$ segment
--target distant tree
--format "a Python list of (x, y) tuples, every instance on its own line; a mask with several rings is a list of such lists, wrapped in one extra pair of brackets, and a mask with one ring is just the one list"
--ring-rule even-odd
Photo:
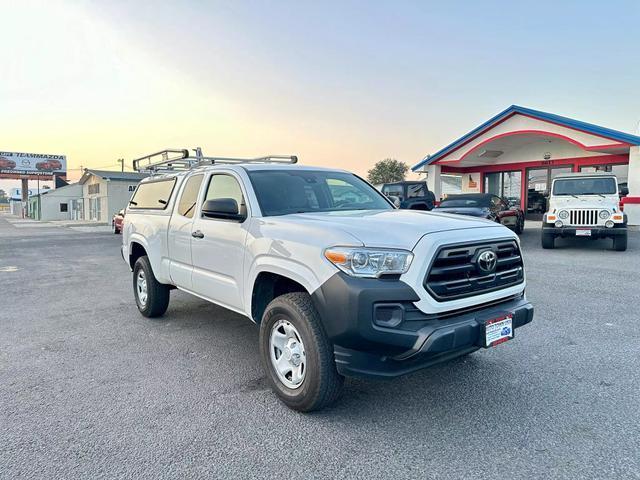
[(404, 180), (406, 173), (409, 169), (408, 165), (395, 159), (388, 158), (376, 163), (372, 169), (368, 171), (368, 181), (375, 185), (379, 184), (396, 182)]

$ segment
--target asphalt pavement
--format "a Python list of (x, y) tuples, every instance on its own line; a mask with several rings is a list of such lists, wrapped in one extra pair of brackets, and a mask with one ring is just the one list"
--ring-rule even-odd
[(537, 310), (533, 323), (517, 331), (515, 340), (449, 363), (390, 381), (347, 380), (342, 398), (334, 407), (312, 414), (299, 414), (284, 407), (269, 389), (258, 357), (258, 330), (248, 319), (175, 290), (166, 316), (152, 321), (138, 314), (133, 297), (130, 273), (119, 253), (120, 236), (99, 231), (10, 223), (0, 214), (0, 478), (416, 478), (427, 479), (494, 478), (640, 479), (640, 232), (631, 232), (628, 252), (613, 252), (609, 241), (559, 241), (557, 250), (541, 250), (538, 229), (531, 225), (522, 236), (528, 279), (527, 295)]

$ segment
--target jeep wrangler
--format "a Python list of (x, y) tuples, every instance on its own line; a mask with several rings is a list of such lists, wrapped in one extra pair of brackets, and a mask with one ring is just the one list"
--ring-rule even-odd
[(614, 175), (601, 173), (573, 173), (556, 177), (553, 181), (549, 201), (549, 210), (544, 214), (542, 229), (542, 247), (546, 249), (554, 249), (556, 237), (609, 238), (613, 239), (613, 248), (617, 251), (623, 251), (627, 249), (627, 217), (618, 205), (620, 200), (617, 180)]

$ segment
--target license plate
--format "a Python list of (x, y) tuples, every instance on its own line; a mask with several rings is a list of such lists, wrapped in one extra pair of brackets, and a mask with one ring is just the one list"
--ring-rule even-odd
[(590, 229), (577, 229), (576, 232), (576, 236), (591, 236), (592, 233)]
[(513, 315), (509, 314), (494, 319), (488, 320), (485, 324), (485, 347), (487, 348), (495, 346), (508, 340), (513, 338), (513, 327), (512, 325)]

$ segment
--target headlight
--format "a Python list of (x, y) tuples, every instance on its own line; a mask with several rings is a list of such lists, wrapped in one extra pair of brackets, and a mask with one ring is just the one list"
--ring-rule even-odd
[(355, 277), (376, 278), (386, 274), (402, 274), (407, 271), (413, 258), (413, 254), (409, 251), (399, 250), (366, 248), (364, 247), (332, 247), (325, 250), (324, 255), (328, 260), (345, 273)]
[(566, 210), (561, 210), (558, 214), (559, 218), (563, 219), (563, 220), (568, 218), (569, 216), (569, 212)]
[(602, 219), (606, 219), (610, 217), (611, 213), (607, 210), (601, 210), (599, 213), (599, 217)]

